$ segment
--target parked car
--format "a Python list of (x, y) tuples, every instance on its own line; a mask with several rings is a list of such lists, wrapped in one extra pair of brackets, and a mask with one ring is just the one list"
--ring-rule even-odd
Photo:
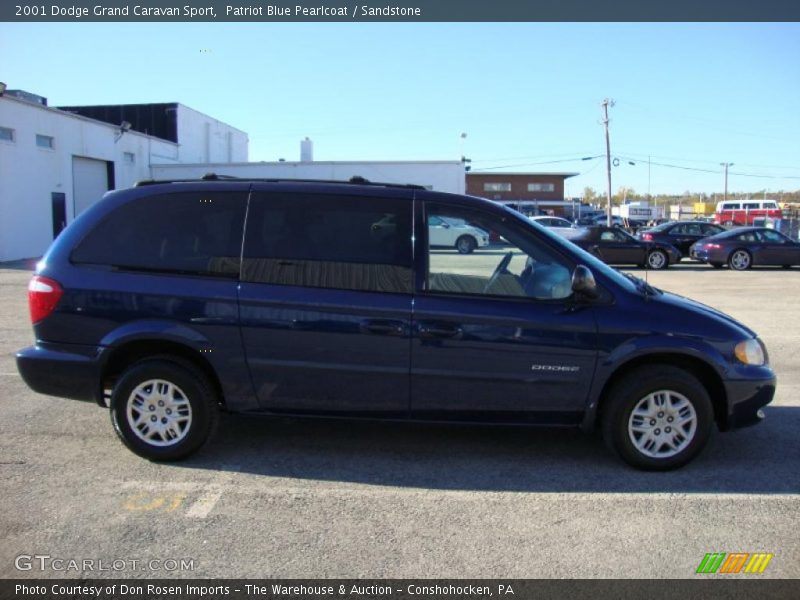
[[(460, 254), (471, 254), (475, 249), (488, 246), (490, 242), (489, 233), (473, 227), (462, 221), (435, 218), (428, 221), (429, 235), (432, 246), (437, 247), (455, 248)], [(387, 215), (372, 224), (373, 235), (396, 235), (396, 228), (395, 215)]]
[(546, 227), (551, 231), (560, 235), (567, 239), (571, 239), (577, 236), (582, 232), (582, 228), (577, 226), (568, 220), (560, 217), (550, 216), (538, 216), (534, 217), (530, 217), (530, 220), (542, 226)]
[(753, 219), (767, 217), (774, 219), (780, 219), (782, 216), (782, 212), (778, 204), (775, 200), (748, 200), (739, 201), (723, 201), (717, 203), (714, 221), (719, 224), (740, 226), (747, 225), (753, 225)]
[(616, 227), (597, 226), (587, 228), (578, 236), (570, 241), (607, 263), (613, 265), (635, 265), (652, 269), (665, 269), (680, 260), (680, 253), (674, 246), (661, 242), (644, 242), (634, 237), (625, 231)]
[[(132, 451), (154, 461), (183, 459), (203, 446), (214, 432), (220, 410), (254, 414), (571, 426), (589, 430), (600, 426), (609, 445), (626, 461), (639, 468), (665, 470), (685, 464), (702, 450), (715, 424), (722, 431), (759, 423), (776, 387), (763, 344), (752, 330), (716, 310), (657, 289), (611, 268), (568, 241), (487, 200), (389, 184), (225, 179), (210, 175), (196, 181), (144, 182), (133, 188), (109, 192), (65, 229), (40, 261), (27, 289), (35, 344), (16, 353), (17, 366), (25, 382), (36, 392), (91, 401), (108, 408), (117, 437)], [(497, 231), (509, 244), (497, 253), (461, 254), (434, 249), (436, 220), (467, 223), (483, 231)], [(390, 217), (394, 228), (373, 228)], [(82, 427), (92, 415), (81, 412)]]
[(429, 238), (432, 246), (439, 247), (453, 247), (461, 254), (470, 254), (477, 248), (489, 246), (489, 233), (472, 226), (463, 221), (440, 218), (432, 218), (428, 220)]
[(668, 244), (678, 249), (683, 257), (689, 257), (691, 245), (700, 239), (723, 232), (725, 228), (714, 224), (698, 221), (671, 221), (650, 229), (640, 230), (637, 235), (638, 239), (647, 243), (658, 242)]
[[(612, 215), (611, 222), (612, 226), (623, 228), (632, 232), (635, 232), (646, 226), (646, 222), (641, 220), (624, 218), (617, 215)], [(599, 226), (606, 226), (608, 221), (607, 215), (602, 214), (600, 215), (596, 215), (593, 219), (593, 224)]]
[(732, 270), (746, 270), (754, 266), (781, 266), (788, 269), (793, 265), (800, 265), (800, 244), (774, 229), (753, 227), (740, 227), (704, 239), (694, 244), (691, 249), (691, 257), (720, 269), (726, 262)]

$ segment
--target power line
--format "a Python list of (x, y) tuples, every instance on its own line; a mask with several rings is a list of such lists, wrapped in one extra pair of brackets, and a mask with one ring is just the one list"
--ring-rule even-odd
[[(707, 173), (720, 174), (724, 172), (722, 169), (706, 169), (651, 161), (650, 165), (690, 171)], [(787, 175), (787, 176), (740, 172), (729, 171), (729, 174), (738, 176), (747, 177), (771, 179), (796, 179), (800, 180), (800, 176), (795, 176)], [(632, 157), (620, 156), (618, 157), (627, 160), (642, 162), (641, 159), (637, 159)]]
[(528, 163), (522, 163), (481, 168), (473, 170), (472, 172), (481, 172), (500, 169), (521, 167), (536, 166), (541, 165), (583, 161), (594, 160), (602, 157), (604, 155), (595, 155), (597, 156), (579, 157), (574, 158), (557, 160)]

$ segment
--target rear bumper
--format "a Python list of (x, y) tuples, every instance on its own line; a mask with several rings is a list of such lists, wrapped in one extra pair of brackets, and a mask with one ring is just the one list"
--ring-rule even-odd
[(774, 376), (768, 379), (754, 381), (748, 380), (729, 380), (724, 383), (728, 400), (728, 413), (725, 420), (720, 425), (720, 429), (725, 430), (737, 429), (758, 424), (763, 420), (764, 415), (761, 409), (773, 400), (776, 387), (776, 380)]
[(36, 392), (66, 398), (102, 403), (101, 369), (102, 347), (45, 343), (41, 343), (21, 350), (16, 355), (17, 367), (25, 383)]

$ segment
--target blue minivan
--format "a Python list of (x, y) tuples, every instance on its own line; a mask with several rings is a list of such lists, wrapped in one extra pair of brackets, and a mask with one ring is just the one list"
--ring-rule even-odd
[[(763, 344), (752, 330), (717, 310), (653, 287), (616, 270), (517, 213), (485, 199), (428, 191), (420, 186), (371, 183), (358, 177), (348, 182), (235, 179), (210, 175), (195, 181), (144, 181), (129, 189), (111, 192), (74, 221), (56, 240), (38, 266), (27, 290), (36, 344), (17, 353), (17, 366), (28, 386), (40, 393), (92, 401), (109, 408), (115, 432), (130, 450), (150, 460), (177, 460), (194, 453), (211, 438), (221, 410), (264, 414), (601, 428), (608, 445), (632, 466), (660, 471), (684, 465), (701, 451), (715, 425), (722, 431), (758, 423), (777, 383)], [(428, 243), (430, 223), (456, 223), (500, 236), (501, 242), (471, 253)]]

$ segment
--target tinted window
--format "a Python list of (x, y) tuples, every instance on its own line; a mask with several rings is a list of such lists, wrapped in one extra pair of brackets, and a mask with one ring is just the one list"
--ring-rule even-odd
[(771, 230), (763, 230), (758, 233), (764, 240), (770, 243), (774, 243), (781, 244), (790, 243), (790, 240), (783, 235), (778, 232)]
[(254, 195), (249, 212), (244, 254), (243, 279), (250, 282), (369, 291), (410, 293), (412, 288), (411, 202), (407, 200), (340, 196), (267, 193)]
[(725, 229), (721, 227), (714, 225), (707, 224), (702, 226), (702, 231), (703, 231), (702, 235), (713, 235), (725, 231)]
[[(571, 277), (572, 267), (565, 258), (561, 256), (530, 232), (518, 229), (506, 219), (485, 213), (448, 206), (431, 204), (427, 208), (429, 245), (428, 250), (428, 271), (426, 281), (426, 290), (442, 293), (530, 298), (546, 300), (563, 299), (571, 295)], [(480, 248), (469, 254), (461, 254), (454, 248), (434, 243), (431, 224), (439, 218), (453, 222), (458, 221), (480, 231), (494, 231), (507, 242), (501, 246)]]
[(757, 237), (755, 232), (751, 231), (737, 235), (735, 239), (745, 242), (758, 242)]
[(238, 276), (246, 196), (242, 194), (213, 193), (185, 193), (160, 195), (137, 199), (118, 208), (96, 226), (75, 249), (71, 258), (74, 263), (109, 265), (124, 269), (234, 277)]

